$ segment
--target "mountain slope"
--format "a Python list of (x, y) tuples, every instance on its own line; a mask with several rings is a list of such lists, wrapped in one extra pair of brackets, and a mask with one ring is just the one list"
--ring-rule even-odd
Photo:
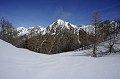
[(111, 55), (103, 57), (94, 58), (86, 56), (79, 56), (84, 52), (88, 52), (87, 50), (83, 51), (71, 52), (64, 53), (60, 54), (52, 55), (47, 55), (35, 53), (28, 50), (24, 49), (17, 48), (1, 40), (0, 41), (0, 79), (120, 79), (120, 74), (119, 76), (120, 70), (120, 64), (119, 59), (120, 61), (120, 54), (116, 55)]

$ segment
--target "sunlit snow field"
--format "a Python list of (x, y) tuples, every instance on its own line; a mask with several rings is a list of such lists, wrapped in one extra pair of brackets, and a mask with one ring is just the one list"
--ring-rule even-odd
[(17, 48), (8, 43), (4, 42), (5, 41), (0, 40), (0, 79), (120, 79), (120, 56), (119, 52), (118, 54), (107, 55), (102, 57), (93, 58), (95, 57), (88, 56), (84, 56), (83, 52), (90, 52), (86, 50), (84, 51), (75, 51), (58, 54), (52, 55), (47, 55), (43, 54), (35, 53), (26, 49)]

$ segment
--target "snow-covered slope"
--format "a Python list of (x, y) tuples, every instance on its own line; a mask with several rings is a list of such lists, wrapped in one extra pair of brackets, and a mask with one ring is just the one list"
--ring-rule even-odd
[(52, 55), (47, 55), (35, 53), (28, 50), (24, 49), (17, 48), (1, 40), (0, 41), (0, 79), (120, 79), (120, 61), (119, 63), (120, 58), (120, 54), (116, 55), (111, 55), (103, 57), (94, 58), (87, 56), (83, 56), (83, 52), (89, 52), (86, 50), (84, 51), (68, 52), (60, 54)]

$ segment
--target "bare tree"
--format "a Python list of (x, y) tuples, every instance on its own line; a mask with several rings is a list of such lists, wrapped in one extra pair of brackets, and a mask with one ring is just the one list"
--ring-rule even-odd
[(119, 31), (120, 31), (119, 26), (120, 28), (119, 23), (120, 21), (118, 20), (117, 20), (112, 24), (111, 25), (109, 30), (110, 32), (108, 39), (109, 48), (108, 51), (110, 54), (114, 52), (115, 51), (114, 46), (116, 42), (117, 40), (118, 42), (119, 38), (118, 40), (119, 36), (117, 36)]
[(16, 32), (12, 25), (13, 24), (4, 18), (1, 18), (0, 23), (0, 29), (1, 27), (0, 34), (1, 34), (0, 37), (1, 39), (11, 43), (13, 39), (14, 38), (15, 38), (16, 33), (14, 32)]
[(93, 35), (93, 43), (92, 41), (93, 48), (92, 57), (96, 57), (97, 55), (96, 56), (97, 45), (100, 40), (99, 41), (100, 37), (100, 33), (99, 35), (100, 31), (99, 32), (100, 27), (99, 26), (101, 22), (99, 12), (96, 12), (92, 19), (92, 25), (94, 25), (94, 30), (95, 28)]
[(115, 21), (113, 25), (114, 25), (116, 35), (116, 37), (120, 29), (120, 18), (113, 20)]

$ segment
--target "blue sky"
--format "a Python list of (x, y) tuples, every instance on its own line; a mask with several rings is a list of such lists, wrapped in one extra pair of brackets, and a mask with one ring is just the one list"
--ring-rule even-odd
[(62, 19), (66, 21), (70, 22), (76, 25), (87, 24), (91, 24), (91, 19), (93, 15), (96, 11), (99, 11), (102, 19), (108, 19), (112, 20), (118, 18), (120, 18), (120, 0), (0, 0), (0, 17), (4, 17), (10, 21), (14, 26), (19, 27), (17, 26), (22, 26), (26, 27), (40, 25), (46, 27), (50, 24), (58, 19)]

